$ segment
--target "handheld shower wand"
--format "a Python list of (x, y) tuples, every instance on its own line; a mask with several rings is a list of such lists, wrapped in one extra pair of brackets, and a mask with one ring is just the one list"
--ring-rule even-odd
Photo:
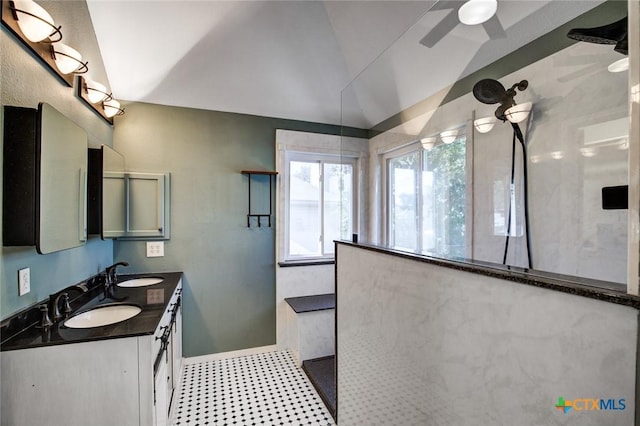
[[(473, 90), (474, 97), (479, 101), (486, 104), (500, 104), (495, 112), (495, 116), (503, 122), (507, 121), (506, 111), (510, 108), (517, 104), (514, 99), (518, 91), (524, 91), (528, 86), (528, 80), (523, 80), (514, 84), (508, 90), (498, 81), (494, 79), (484, 79), (479, 81), (474, 85)], [(531, 269), (533, 264), (532, 256), (529, 217), (528, 210), (528, 186), (527, 157), (526, 144), (521, 130), (518, 123), (512, 123), (513, 133), (511, 163), (510, 192), (515, 184), (515, 143), (516, 139), (520, 142), (523, 156), (523, 188), (524, 210), (525, 227), (528, 268)], [(510, 203), (507, 221), (505, 246), (503, 258), (503, 263), (505, 266), (509, 247), (512, 212)]]

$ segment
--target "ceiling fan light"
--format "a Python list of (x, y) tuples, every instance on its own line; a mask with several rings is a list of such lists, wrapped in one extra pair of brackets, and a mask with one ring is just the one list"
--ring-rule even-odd
[(90, 80), (85, 80), (85, 85), (88, 99), (91, 103), (95, 104), (101, 102), (105, 100), (109, 97), (109, 93), (107, 91), (106, 87), (100, 83)]
[(124, 114), (124, 109), (120, 108), (120, 102), (114, 99), (109, 99), (111, 100), (105, 100), (103, 103), (103, 108), (106, 116), (110, 118), (115, 116)]
[(13, 5), (19, 28), (28, 40), (35, 43), (42, 41), (56, 32), (56, 28), (52, 17), (46, 10), (32, 0), (14, 0)]
[(458, 129), (453, 129), (455, 130), (450, 130), (444, 131), (440, 133), (440, 137), (443, 143), (445, 144), (449, 144), (453, 143), (456, 139), (458, 134)]
[(469, 0), (461, 6), (458, 11), (458, 15), (460, 22), (466, 25), (476, 25), (484, 23), (494, 16), (497, 10), (497, 0)]
[(62, 74), (69, 74), (73, 72), (82, 73), (88, 71), (87, 64), (82, 62), (82, 56), (78, 51), (63, 43), (56, 43), (51, 46), (56, 66)]
[(476, 130), (480, 133), (487, 133), (492, 130), (497, 120), (495, 116), (488, 116), (490, 117), (486, 117), (474, 120), (474, 126)]
[(436, 137), (425, 137), (420, 140), (423, 149), (428, 151), (432, 149), (435, 145), (436, 141)]
[(507, 109), (504, 114), (508, 121), (512, 123), (518, 123), (524, 121), (528, 116), (532, 108), (532, 102), (526, 102), (524, 103), (515, 105)]

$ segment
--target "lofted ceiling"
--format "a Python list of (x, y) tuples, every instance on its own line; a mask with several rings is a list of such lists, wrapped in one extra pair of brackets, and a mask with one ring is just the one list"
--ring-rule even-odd
[[(454, 24), (431, 49), (419, 42), (461, 2), (442, 0), (430, 11), (436, 1), (177, 1), (155, 0), (123, 1), (87, 0), (88, 6), (110, 85), (115, 97), (122, 100), (231, 112), (368, 128), (547, 32), (596, 5), (602, 1), (499, 0), (498, 18), (508, 38), (492, 41), (483, 27)], [(360, 90), (357, 103), (341, 105), (341, 91)], [(423, 69), (430, 69), (429, 77), (425, 76)]]

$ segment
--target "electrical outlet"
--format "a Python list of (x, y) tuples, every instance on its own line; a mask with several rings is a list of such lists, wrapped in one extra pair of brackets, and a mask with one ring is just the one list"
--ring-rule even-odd
[(30, 268), (25, 268), (18, 271), (19, 294), (20, 297), (30, 292)]
[(154, 241), (152, 242), (147, 242), (146, 245), (146, 256), (149, 257), (163, 257), (164, 255), (164, 242), (162, 241)]

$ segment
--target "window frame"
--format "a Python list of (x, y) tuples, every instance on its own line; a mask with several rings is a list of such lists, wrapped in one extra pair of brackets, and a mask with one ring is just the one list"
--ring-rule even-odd
[[(358, 229), (359, 206), (358, 202), (360, 189), (358, 183), (359, 158), (355, 156), (349, 156), (324, 153), (303, 152), (299, 151), (286, 151), (284, 158), (285, 179), (284, 186), (284, 239), (283, 243), (284, 253), (283, 258), (284, 262), (324, 260), (333, 260), (335, 257), (335, 253), (329, 253), (324, 251), (324, 229), (325, 225), (324, 184), (324, 164), (351, 165), (352, 169), (352, 205), (351, 230)], [(320, 206), (320, 230), (319, 242), (321, 254), (312, 256), (295, 255), (291, 255), (290, 250), (290, 206), (291, 172), (290, 166), (292, 161), (315, 163), (320, 164), (319, 188)]]
[[(391, 198), (391, 178), (389, 174), (390, 160), (418, 152), (419, 156), (419, 171), (423, 170), (425, 162), (425, 151), (419, 141), (412, 142), (392, 149), (380, 154), (382, 193), (381, 213), (382, 219), (382, 231), (381, 238), (384, 245), (392, 248), (392, 239), (390, 222), (392, 213)], [(472, 135), (469, 134), (467, 126), (463, 126), (460, 130), (458, 138), (465, 137), (465, 175), (466, 187), (465, 242), (465, 249), (466, 257), (472, 258), (473, 254), (472, 240), (473, 230), (473, 195), (472, 191), (473, 181), (473, 169), (471, 161), (473, 154), (473, 145)], [(422, 185), (422, 179), (418, 178), (416, 182), (415, 192), (419, 195), (416, 201), (417, 229), (423, 230), (423, 210), (425, 201), (422, 197), (423, 190)], [(428, 255), (424, 252), (422, 232), (417, 232), (416, 242), (417, 246), (415, 252)]]

